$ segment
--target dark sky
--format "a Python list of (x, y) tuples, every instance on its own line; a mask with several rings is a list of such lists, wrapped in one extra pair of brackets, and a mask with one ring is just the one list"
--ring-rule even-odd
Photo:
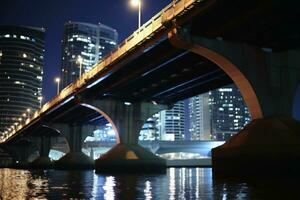
[[(56, 86), (53, 80), (55, 76), (59, 76), (60, 66), (61, 44), (64, 23), (68, 21), (76, 21), (92, 23), (102, 23), (110, 26), (116, 29), (119, 34), (119, 42), (131, 34), (137, 27), (137, 10), (131, 7), (129, 0), (46, 0), (1, 0), (0, 9), (0, 25), (24, 25), (29, 26), (42, 27), (46, 29), (45, 48), (46, 52), (45, 56), (45, 60), (43, 84), (43, 95), (45, 100), (48, 100), (56, 94)], [(143, 0), (142, 13), (142, 22), (144, 23), (168, 4), (172, 0)]]

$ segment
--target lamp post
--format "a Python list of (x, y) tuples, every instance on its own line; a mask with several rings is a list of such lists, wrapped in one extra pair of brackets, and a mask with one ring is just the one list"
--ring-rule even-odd
[(60, 83), (60, 78), (56, 77), (58, 78), (55, 78), (55, 82), (57, 83), (57, 96), (59, 94), (60, 88), (59, 89)]
[(28, 117), (28, 118), (32, 117), (30, 116), (31, 112), (31, 109), (29, 108), (27, 109)]
[(82, 68), (83, 58), (79, 55), (77, 59), (77, 61), (79, 64), (79, 78), (81, 76), (82, 72)]
[(138, 28), (140, 28), (141, 24), (141, 0), (131, 0), (131, 5), (134, 7), (138, 7)]

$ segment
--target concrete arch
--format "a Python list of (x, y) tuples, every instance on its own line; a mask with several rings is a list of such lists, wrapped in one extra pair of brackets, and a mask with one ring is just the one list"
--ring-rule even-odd
[(55, 132), (59, 135), (64, 135), (60, 132), (62, 131), (59, 131), (59, 130), (48, 125), (42, 125), (42, 129), (43, 128), (49, 129)]
[(251, 115), (252, 119), (256, 119), (264, 117), (263, 116), (261, 106), (260, 107), (259, 101), (255, 92), (253, 88), (248, 80), (238, 68), (237, 66), (236, 66), (226, 58), (219, 54), (209, 49), (196, 45), (190, 50), (193, 52), (203, 57), (204, 57), (215, 64), (219, 67), (232, 79), (235, 84), (239, 89), (248, 108)]
[(108, 114), (102, 110), (96, 107), (86, 103), (80, 103), (80, 105), (86, 107), (95, 111), (102, 115), (112, 126), (114, 131), (115, 131), (116, 135), (116, 142), (119, 143), (120, 143), (120, 137), (119, 132), (114, 122)]
[(262, 109), (255, 91), (249, 81), (235, 64), (233, 64), (230, 60), (218, 53), (212, 50), (207, 48), (191, 42), (191, 37), (186, 42), (175, 27), (168, 35), (169, 39), (172, 44), (176, 47), (182, 48), (192, 52), (206, 59), (215, 64), (220, 68), (232, 79), (235, 84), (239, 89), (242, 95), (250, 113), (252, 119), (258, 119), (263, 117)]
[[(48, 135), (51, 137), (61, 137), (66, 145), (67, 147), (67, 151), (70, 151), (70, 145), (63, 133), (61, 131), (54, 127), (52, 127), (48, 125), (44, 125), (46, 124), (42, 125), (42, 129), (43, 128), (53, 131), (54, 133)], [(55, 145), (56, 144), (51, 144), (50, 149), (51, 150)]]

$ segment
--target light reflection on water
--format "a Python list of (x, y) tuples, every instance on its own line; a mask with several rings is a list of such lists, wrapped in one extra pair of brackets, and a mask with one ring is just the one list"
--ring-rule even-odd
[(249, 182), (226, 180), (213, 180), (211, 168), (171, 168), (167, 170), (167, 174), (159, 175), (115, 175), (117, 176), (96, 174), (92, 171), (57, 171), (53, 170), (37, 171), (6, 169), (0, 169), (0, 199), (8, 200), (35, 199), (103, 199), (107, 200), (118, 199), (168, 199), (172, 200), (183, 199), (259, 199), (279, 198), (282, 191), (284, 195), (282, 198), (286, 199), (288, 194), (291, 197), (298, 192), (299, 182), (292, 182), (288, 180), (283, 181), (265, 180), (253, 180)]

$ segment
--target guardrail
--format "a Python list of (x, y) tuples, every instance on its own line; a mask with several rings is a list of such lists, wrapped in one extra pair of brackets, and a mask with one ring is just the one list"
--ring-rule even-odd
[(6, 141), (13, 136), (19, 131), (40, 117), (44, 113), (48, 111), (56, 105), (65, 101), (76, 91), (80, 88), (84, 87), (87, 82), (97, 76), (98, 73), (111, 64), (128, 53), (133, 50), (140, 44), (144, 41), (151, 38), (155, 33), (163, 28), (165, 23), (173, 19), (178, 15), (184, 12), (187, 8), (191, 8), (195, 4), (201, 2), (205, 0), (173, 0), (173, 2), (171, 3), (144, 24), (131, 35), (124, 40), (120, 45), (109, 54), (103, 58), (103, 60), (93, 66), (91, 70), (85, 73), (75, 81), (62, 90), (59, 94), (52, 99), (41, 107), (41, 109), (37, 110), (30, 119), (27, 119), (24, 124), (18, 125), (11, 131), (4, 135), (0, 139), (0, 144)]

